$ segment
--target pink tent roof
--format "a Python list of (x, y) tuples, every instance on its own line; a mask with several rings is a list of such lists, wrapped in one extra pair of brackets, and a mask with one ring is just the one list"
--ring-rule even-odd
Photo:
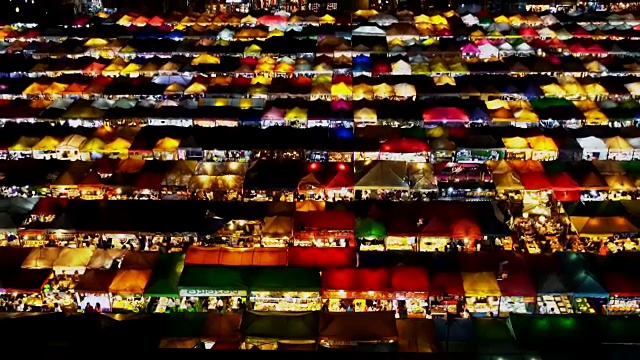
[(461, 109), (453, 107), (436, 107), (423, 111), (423, 121), (428, 122), (451, 121), (468, 122), (469, 118), (465, 111)]
[(571, 34), (575, 37), (580, 37), (587, 38), (591, 37), (591, 34), (581, 27), (577, 27)]
[(284, 119), (285, 115), (285, 110), (273, 107), (272, 107), (263, 114), (262, 119), (263, 120), (280, 120)]
[(341, 99), (340, 100), (332, 102), (331, 103), (331, 111), (333, 111), (333, 112), (342, 110), (349, 111), (352, 109), (352, 103), (353, 102)]
[(460, 50), (464, 53), (471, 54), (475, 54), (479, 53), (479, 49), (472, 43), (467, 43), (466, 45), (462, 46)]
[(288, 22), (288, 18), (283, 16), (273, 15), (266, 15), (259, 17), (257, 20), (257, 24), (264, 25), (272, 25), (285, 24)]

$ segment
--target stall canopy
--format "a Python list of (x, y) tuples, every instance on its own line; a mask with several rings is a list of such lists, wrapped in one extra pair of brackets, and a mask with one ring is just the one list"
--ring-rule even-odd
[(435, 340), (435, 331), (433, 323), (434, 322), (423, 319), (396, 319), (396, 325), (398, 336), (398, 347), (400, 352), (436, 352), (438, 347)]
[(330, 211), (295, 212), (294, 225), (297, 231), (330, 230), (354, 231), (355, 223), (355, 218), (353, 212), (343, 211)]
[(118, 272), (117, 270), (99, 270), (87, 269), (83, 275), (81, 276), (79, 281), (74, 288), (75, 292), (83, 294), (84, 293), (109, 293), (109, 288)]
[(72, 274), (76, 271), (81, 274), (84, 272), (93, 254), (93, 250), (89, 248), (64, 248), (60, 253), (53, 265), (54, 271), (58, 274)]
[(595, 278), (593, 275), (588, 272), (583, 270), (571, 275), (567, 277), (566, 283), (570, 291), (576, 297), (605, 298), (609, 296), (608, 292), (605, 289)]
[(20, 269), (7, 274), (6, 279), (3, 279), (4, 283), (3, 285), (4, 289), (7, 293), (39, 293), (42, 289), (52, 274), (51, 269)]
[(191, 246), (187, 251), (185, 260), (185, 264), (190, 265), (209, 265), (232, 266), (287, 266), (287, 248), (223, 248), (219, 247), (213, 248)]
[(178, 297), (179, 294), (178, 285), (182, 271), (184, 267), (184, 261), (185, 255), (178, 253), (172, 253), (168, 254), (160, 254), (156, 266), (152, 272), (152, 277), (145, 291), (145, 296), (154, 297)]
[(599, 236), (606, 235), (612, 235), (622, 233), (635, 233), (639, 230), (631, 223), (627, 217), (621, 216), (591, 217), (583, 216), (571, 216), (570, 219), (572, 224), (577, 232), (582, 236), (593, 235)]
[(504, 296), (517, 296), (534, 297), (536, 294), (536, 289), (529, 275), (523, 272), (509, 272), (507, 277), (498, 282), (500, 293)]
[(117, 273), (113, 281), (109, 287), (109, 292), (116, 294), (143, 294), (151, 276), (151, 270), (124, 270), (120, 269)]
[(604, 289), (612, 296), (623, 297), (640, 297), (640, 281), (637, 276), (633, 276), (625, 272), (607, 272), (602, 277)]
[(357, 255), (355, 247), (290, 247), (288, 253), (288, 266), (326, 268), (355, 267)]
[(272, 292), (283, 291), (319, 292), (322, 284), (319, 271), (308, 268), (282, 267), (276, 268), (271, 267), (267, 268), (257, 268), (252, 271), (250, 286), (251, 291), (274, 291)]
[(391, 289), (391, 277), (388, 269), (380, 268), (375, 269), (371, 268), (348, 268), (338, 269), (334, 268), (323, 271), (322, 278), (322, 290), (326, 292), (329, 291), (339, 291), (360, 293), (377, 292), (389, 292)]
[(491, 272), (479, 272), (475, 273), (469, 272), (463, 272), (462, 274), (463, 286), (466, 296), (473, 297), (483, 297), (500, 296), (501, 294), (497, 279), (495, 273)]
[(380, 239), (386, 237), (386, 229), (384, 225), (372, 219), (367, 218), (356, 221), (355, 234), (356, 238), (375, 239)]
[(153, 269), (156, 265), (159, 256), (159, 252), (128, 251), (125, 256), (120, 266), (121, 269), (130, 270), (148, 270)]
[(319, 314), (316, 312), (292, 313), (278, 312), (263, 312), (245, 311), (242, 316), (242, 320), (240, 328), (245, 337), (285, 340), (315, 340), (317, 336), (319, 320)]
[(397, 340), (397, 332), (395, 318), (395, 312), (349, 312), (345, 313), (333, 312), (320, 312), (319, 331), (318, 337), (323, 340), (352, 342), (363, 341), (393, 341)]
[(242, 267), (222, 267), (200, 266), (192, 266), (188, 265), (184, 267), (178, 285), (181, 296), (192, 296), (213, 291), (237, 292), (245, 295), (249, 292), (248, 279), (249, 269)]
[(17, 247), (0, 247), (0, 271), (11, 270), (17, 269), (21, 267), (27, 257), (33, 249), (29, 248)]
[(53, 265), (59, 256), (59, 255), (63, 248), (54, 248), (34, 248), (29, 254), (22, 264), (22, 267), (28, 269), (49, 269), (53, 268)]
[(410, 292), (415, 292), (428, 293), (429, 289), (429, 276), (427, 271), (425, 268), (417, 267), (412, 267), (398, 266), (391, 269), (391, 282), (392, 288), (395, 293)]
[(87, 265), (87, 269), (100, 269), (104, 270), (112, 268), (113, 264), (116, 259), (122, 259), (128, 251), (121, 249), (95, 249), (92, 254), (92, 257)]
[(465, 291), (463, 285), (463, 281), (460, 272), (439, 272), (432, 275), (430, 283), (430, 294), (436, 296), (440, 295), (459, 296), (464, 296)]

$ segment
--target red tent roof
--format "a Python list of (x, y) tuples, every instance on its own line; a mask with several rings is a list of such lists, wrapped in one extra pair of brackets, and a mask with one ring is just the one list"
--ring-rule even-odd
[(421, 236), (425, 236), (440, 237), (438, 236), (446, 237), (450, 237), (452, 233), (451, 230), (451, 223), (446, 219), (442, 217), (435, 217), (430, 220), (419, 232)]
[(435, 296), (442, 295), (453, 295), (464, 296), (464, 291), (463, 282), (461, 274), (457, 272), (443, 272), (434, 274), (431, 278), (429, 290), (431, 294)]
[(326, 185), (326, 189), (335, 189), (350, 188), (354, 186), (354, 174), (353, 170), (350, 165), (341, 163), (337, 166), (343, 165), (345, 170), (339, 170), (335, 175)]
[(521, 182), (526, 190), (550, 190), (552, 187), (552, 185), (544, 173), (527, 173), (521, 177)]
[(364, 292), (371, 291), (376, 291), (381, 292), (388, 291), (392, 288), (390, 272), (387, 268), (345, 268), (341, 269), (330, 269), (323, 271), (322, 275), (323, 291), (341, 290), (348, 291), (360, 291)]
[(481, 239), (483, 235), (480, 226), (474, 221), (467, 218), (461, 218), (454, 220), (454, 221), (451, 227), (451, 234), (453, 238), (458, 239), (463, 239), (467, 238), (473, 240), (477, 239)]
[(565, 172), (558, 174), (550, 176), (549, 179), (556, 199), (562, 202), (579, 201), (580, 199), (580, 193), (581, 187)]
[(427, 270), (425, 268), (415, 267), (409, 267), (399, 266), (391, 269), (391, 281), (393, 292), (429, 292), (429, 278)]
[(352, 212), (342, 211), (335, 211), (330, 210), (326, 211), (296, 212), (294, 218), (294, 228), (299, 231), (304, 230), (330, 230), (353, 231), (355, 227), (355, 216)]
[(578, 27), (572, 31), (571, 34), (575, 37), (587, 37), (587, 38), (591, 37), (591, 34), (581, 27)]
[(499, 281), (498, 282), (501, 294), (504, 296), (528, 296), (532, 297), (536, 296), (536, 289), (530, 277), (526, 273), (520, 272), (509, 272), (507, 278)]
[(324, 248), (320, 247), (290, 247), (288, 253), (288, 266), (307, 267), (329, 268), (352, 267), (356, 265), (356, 260), (357, 256), (355, 247), (328, 247)]
[(410, 153), (429, 152), (430, 150), (429, 145), (424, 141), (418, 139), (406, 138), (398, 138), (389, 140), (382, 144), (381, 149), (382, 152), (400, 153)]
[(426, 122), (452, 121), (467, 122), (469, 121), (469, 118), (465, 111), (461, 109), (453, 107), (436, 107), (423, 111), (423, 120)]
[(628, 297), (640, 297), (640, 281), (636, 278), (626, 273), (616, 272), (610, 272), (603, 275), (602, 282), (605, 289), (609, 292), (611, 296)]
[(68, 202), (67, 199), (46, 197), (46, 198), (40, 198), (34, 207), (31, 212), (32, 215), (37, 215), (41, 216), (48, 215), (55, 215), (62, 211), (66, 206)]
[(538, 37), (538, 32), (534, 29), (530, 27), (525, 27), (527, 28), (521, 28), (519, 32), (521, 36), (526, 37)]

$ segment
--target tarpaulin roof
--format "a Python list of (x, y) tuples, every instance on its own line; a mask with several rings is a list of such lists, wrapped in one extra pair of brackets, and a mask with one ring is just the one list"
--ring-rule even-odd
[(501, 296), (500, 289), (496, 278), (496, 274), (492, 272), (462, 272), (463, 286), (465, 292), (465, 296), (478, 297)]
[(151, 270), (126, 270), (120, 269), (117, 273), (113, 281), (109, 287), (109, 292), (116, 294), (143, 294), (151, 276)]
[(427, 271), (425, 268), (417, 267), (396, 266), (391, 269), (391, 286), (394, 292), (429, 292), (429, 276)]
[(341, 269), (334, 268), (323, 271), (322, 278), (322, 287), (323, 291), (333, 291), (337, 290), (350, 291), (390, 291), (392, 286), (390, 273), (388, 269), (380, 268), (376, 269), (368, 268), (345, 268)]
[(308, 268), (282, 267), (278, 268), (270, 267), (268, 268), (257, 268), (252, 271), (250, 285), (251, 291), (310, 291), (320, 291), (321, 285), (320, 271)]
[(602, 275), (602, 280), (604, 288), (611, 296), (624, 297), (640, 297), (640, 282), (636, 276), (633, 276), (625, 272), (607, 272)]
[(464, 291), (463, 282), (461, 274), (458, 272), (439, 272), (431, 275), (430, 290), (430, 294), (435, 296), (444, 295), (453, 295), (464, 296)]
[(89, 293), (108, 293), (110, 285), (111, 285), (118, 271), (116, 270), (100, 270), (88, 269), (80, 278), (79, 282), (74, 287), (75, 292), (82, 294)]
[(140, 270), (153, 269), (156, 265), (160, 254), (156, 252), (132, 251), (128, 251), (125, 256), (120, 266), (121, 269), (134, 270)]
[(187, 251), (185, 263), (189, 265), (210, 265), (233, 266), (285, 266), (287, 263), (287, 248), (281, 248), (207, 248), (192, 246)]
[(179, 293), (178, 290), (178, 285), (184, 265), (185, 254), (175, 253), (171, 253), (169, 254), (160, 254), (156, 265), (152, 272), (152, 277), (145, 291), (145, 296), (156, 297), (177, 297)]
[(356, 264), (356, 248), (352, 247), (290, 247), (288, 253), (288, 265), (291, 266), (308, 267), (329, 268), (334, 267), (338, 268), (343, 267), (354, 267)]
[(352, 212), (344, 211), (336, 211), (326, 210), (324, 211), (302, 212), (296, 212), (294, 218), (294, 226), (296, 231), (330, 230), (352, 231), (355, 227), (355, 216)]
[(483, 235), (480, 227), (477, 222), (467, 218), (458, 218), (453, 221), (451, 227), (452, 237), (458, 239), (465, 239), (465, 238), (473, 240), (477, 239), (481, 239)]
[(53, 265), (62, 250), (62, 248), (53, 247), (55, 248), (34, 248), (29, 254), (22, 264), (22, 268), (33, 269), (49, 269), (53, 268)]
[(252, 337), (283, 340), (316, 340), (318, 333), (319, 317), (319, 313), (315, 312), (296, 313), (276, 312), (265, 312), (243, 311), (240, 329), (245, 337)]
[(525, 273), (521, 272), (512, 272), (510, 271), (507, 277), (497, 282), (502, 296), (524, 296), (531, 297), (536, 296), (536, 289), (529, 275)]
[(322, 339), (337, 341), (372, 341), (397, 340), (397, 332), (395, 322), (395, 312), (347, 312), (343, 313), (333, 312), (320, 312), (319, 332), (318, 336)]
[(242, 291), (249, 292), (248, 279), (248, 272), (247, 268), (241, 267), (221, 267), (199, 266), (188, 266), (184, 266), (178, 285), (179, 289), (196, 290)]

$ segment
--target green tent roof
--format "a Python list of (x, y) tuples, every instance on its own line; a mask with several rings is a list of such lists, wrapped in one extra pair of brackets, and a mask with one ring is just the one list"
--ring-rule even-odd
[(586, 271), (581, 271), (571, 276), (567, 276), (567, 286), (570, 291), (577, 297), (591, 297), (595, 298), (602, 297), (608, 297), (608, 292), (598, 282), (593, 275)]
[(178, 297), (178, 283), (184, 267), (184, 263), (185, 255), (178, 253), (173, 253), (169, 254), (161, 254), (155, 267), (152, 273), (152, 278), (145, 292), (145, 296), (156, 297)]
[[(204, 336), (206, 323), (208, 314), (205, 312), (184, 312), (180, 313), (162, 314), (167, 317), (168, 326), (165, 327), (164, 337), (169, 338), (199, 338)], [(154, 314), (155, 317), (161, 314)]]
[(316, 339), (319, 326), (319, 318), (317, 312), (296, 313), (278, 312), (262, 312), (244, 311), (241, 325), (241, 332), (247, 337), (254, 337), (285, 340), (309, 340)]
[(531, 99), (530, 103), (534, 109), (545, 109), (555, 107), (576, 107), (573, 103), (563, 98), (555, 98), (547, 97), (545, 98), (541, 98)]
[(384, 225), (372, 219), (367, 218), (367, 219), (358, 220), (356, 224), (355, 231), (355, 236), (358, 238), (384, 238), (386, 235), (386, 229)]
[(252, 291), (320, 291), (321, 287), (321, 280), (319, 271), (314, 269), (304, 268), (285, 267), (273, 268), (258, 268), (252, 271), (251, 278), (250, 287)]
[(542, 343), (556, 344), (566, 342), (579, 342), (587, 340), (592, 329), (588, 327), (584, 327), (582, 321), (583, 317), (565, 315), (543, 316), (521, 315), (511, 314), (509, 318), (509, 323), (515, 337), (519, 342)]
[(185, 266), (180, 278), (178, 285), (179, 289), (190, 290), (209, 290), (232, 291), (248, 291), (247, 273), (247, 269), (243, 267), (222, 267), (200, 266)]
[(508, 325), (506, 319), (486, 318), (473, 318), (473, 322), (475, 335), (476, 344), (478, 352), (486, 354), (488, 353), (498, 355), (502, 355), (518, 353), (519, 349)]

